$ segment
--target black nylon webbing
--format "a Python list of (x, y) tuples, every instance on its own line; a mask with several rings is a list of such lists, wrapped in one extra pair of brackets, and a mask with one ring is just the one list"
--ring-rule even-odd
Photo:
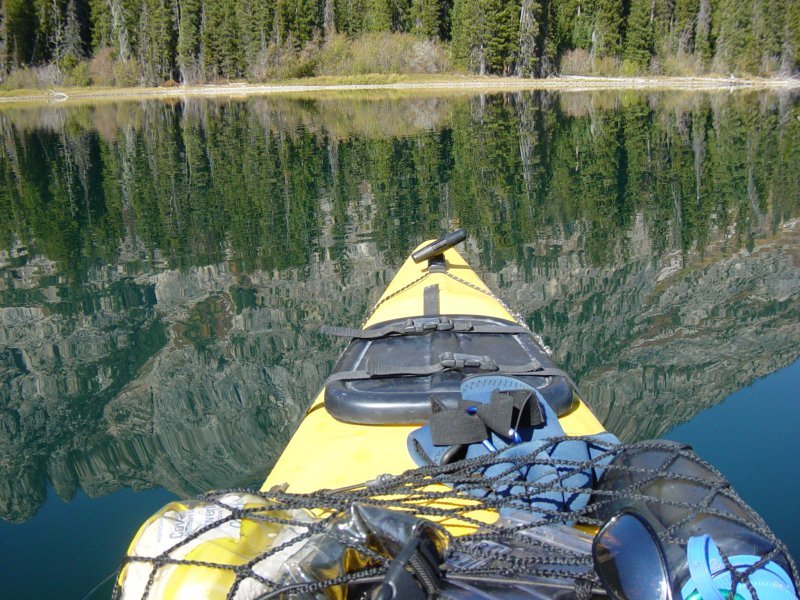
[(409, 366), (367, 361), (366, 368), (362, 370), (344, 371), (332, 374), (326, 381), (326, 385), (331, 382), (361, 380), (382, 377), (405, 376), (427, 376), (450, 370), (463, 370), (468, 367), (505, 375), (524, 375), (542, 377), (563, 377), (569, 381), (568, 375), (560, 369), (542, 367), (538, 361), (534, 361), (521, 365), (499, 365), (491, 361), (491, 365), (465, 364), (456, 359), (451, 363), (449, 359), (444, 359), (438, 364), (422, 366)]
[(345, 337), (357, 339), (377, 339), (397, 335), (418, 335), (431, 333), (435, 331), (452, 331), (456, 333), (495, 334), (530, 334), (530, 330), (520, 325), (474, 325), (471, 321), (464, 319), (451, 319), (447, 317), (442, 317), (436, 321), (425, 321), (421, 322), (410, 319), (402, 323), (393, 324), (388, 326), (372, 328), (367, 330), (356, 328), (329, 326), (323, 326), (320, 331), (324, 334), (340, 337)]
[(439, 284), (434, 284), (425, 287), (423, 293), (423, 314), (426, 316), (436, 316), (440, 314), (440, 303)]

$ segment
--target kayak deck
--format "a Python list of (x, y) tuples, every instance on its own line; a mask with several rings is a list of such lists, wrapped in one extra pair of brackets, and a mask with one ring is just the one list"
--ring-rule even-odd
[[(423, 423), (388, 425), (369, 425), (344, 422), (336, 419), (325, 407), (324, 389), (316, 397), (278, 461), (262, 486), (262, 490), (288, 484), (288, 490), (295, 493), (303, 493), (321, 489), (337, 489), (373, 480), (383, 474), (398, 474), (417, 466), (406, 449), (406, 441), (409, 434)], [(409, 257), (384, 292), (364, 324), (364, 329), (406, 317), (411, 318), (426, 315), (473, 315), (516, 322), (510, 311), (489, 289), (457, 251), (450, 249), (443, 254), (443, 260), (416, 263)], [(604, 428), (583, 402), (579, 400), (574, 409), (558, 419), (567, 435), (591, 435), (603, 432)]]

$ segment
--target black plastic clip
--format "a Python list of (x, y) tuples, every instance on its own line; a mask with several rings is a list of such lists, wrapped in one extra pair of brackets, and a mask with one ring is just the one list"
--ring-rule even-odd
[(496, 371), (500, 369), (495, 361), (490, 357), (486, 356), (458, 353), (447, 352), (440, 355), (440, 364), (445, 368), (455, 370), (462, 370), (466, 368), (474, 368), (486, 371)]
[(441, 587), (441, 572), (439, 567), (442, 559), (433, 542), (422, 530), (418, 528), (389, 566), (383, 581), (371, 594), (371, 600), (426, 600), (437, 596)]

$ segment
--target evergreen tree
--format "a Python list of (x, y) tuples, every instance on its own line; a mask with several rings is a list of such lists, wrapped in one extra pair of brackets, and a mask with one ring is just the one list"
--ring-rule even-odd
[(5, 0), (0, 3), (0, 77), (3, 77), (8, 71), (9, 66), (8, 61), (7, 28), (6, 30), (7, 20), (7, 10)]
[(556, 73), (558, 56), (565, 43), (564, 33), (559, 25), (558, 10), (558, 3), (549, 0), (544, 2), (541, 21), (539, 25), (540, 31), (537, 76), (546, 77)]
[(200, 39), (202, 0), (178, 0), (177, 42), (176, 46), (178, 71), (180, 80), (185, 83), (193, 83), (201, 79), (201, 71), (200, 50), (201, 46)]
[(711, 39), (711, 19), (712, 13), (711, 0), (699, 0), (699, 5), (695, 23), (694, 54), (701, 67), (705, 67), (708, 63), (713, 55)]
[(797, 73), (800, 68), (800, 2), (793, 1), (788, 3), (788, 9), (786, 17), (784, 40), (782, 67), (785, 72)]
[(239, 45), (239, 33), (235, 16), (235, 8), (233, 0), (215, 0), (210, 2), (206, 2), (203, 8), (203, 18), (201, 26), (201, 55), (204, 74), (209, 77), (235, 78), (243, 75), (243, 69), (242, 58)]
[(716, 49), (713, 66), (714, 70), (725, 72), (750, 73), (756, 72), (757, 56), (751, 18), (752, 5), (748, 2), (743, 2), (739, 0), (719, 0), (715, 7), (715, 11), (712, 17), (713, 31), (716, 42)]
[(89, 0), (89, 10), (91, 26), (91, 46), (94, 51), (104, 47), (112, 47), (112, 25), (111, 16), (107, 0)]
[(89, 0), (89, 11), (91, 16), (92, 46), (95, 50), (104, 47), (109, 47), (113, 49), (115, 57), (121, 61), (129, 61), (133, 56), (132, 44), (135, 44), (135, 36), (133, 32), (133, 15), (138, 14), (139, 8), (130, 0)]
[(676, 0), (673, 14), (674, 26), (673, 24), (674, 36), (673, 53), (677, 55), (694, 53), (694, 47), (695, 29), (700, 6), (700, 0)]
[(555, 25), (558, 32), (557, 38), (564, 41), (559, 46), (559, 50), (577, 49), (590, 50), (592, 46), (593, 16), (593, 0), (566, 0), (558, 3), (555, 13)]
[(172, 78), (172, 74), (176, 52), (176, 36), (177, 24), (173, 21), (174, 15), (168, 0), (144, 0), (142, 4), (142, 11), (139, 18), (138, 55), (146, 83), (156, 84)]
[(484, 42), (485, 31), (487, 27), (485, 16), (481, 8), (480, 0), (454, 0), (452, 19), (452, 53), (456, 62), (482, 75), (486, 73), (487, 69)]
[(647, 68), (650, 59), (653, 53), (653, 34), (650, 8), (652, 0), (631, 0), (624, 54), (625, 60), (629, 62), (631, 68), (637, 71), (641, 71)]
[(594, 24), (592, 35), (592, 52), (599, 56), (614, 57), (620, 55), (623, 26), (623, 0), (596, 0), (596, 8)]
[(366, 0), (335, 0), (334, 11), (336, 28), (339, 32), (354, 36), (364, 32), (366, 7)]
[(3, 17), (8, 68), (15, 68), (32, 63), (35, 59), (34, 51), (38, 37), (38, 22), (36, 8), (33, 3), (28, 0), (3, 0)]
[(519, 32), (520, 0), (483, 0), (483, 10), (487, 17), (486, 44), (486, 57), (492, 73), (509, 75), (514, 71), (519, 53), (520, 36)]
[(509, 74), (514, 71), (519, 51), (519, 25), (520, 3), (513, 0), (509, 2), (502, 0), (455, 0), (453, 12), (453, 54), (457, 61), (482, 74), (488, 73)]
[(437, 2), (429, 0), (413, 0), (410, 9), (411, 32), (430, 39), (434, 39), (439, 37), (441, 28), (440, 17), (440, 8)]
[(252, 69), (256, 65), (262, 60), (263, 55), (267, 48), (273, 27), (274, 11), (274, 2), (270, 0), (242, 0), (236, 4), (237, 22), (241, 37), (241, 47), (246, 65)]
[(364, 8), (363, 27), (363, 31), (373, 32), (392, 31), (392, 8), (390, 4), (390, 0), (365, 0)]
[(323, 16), (320, 4), (318, 0), (295, 0), (295, 15), (292, 26), (293, 35), (301, 47), (310, 41), (321, 31), (323, 23)]

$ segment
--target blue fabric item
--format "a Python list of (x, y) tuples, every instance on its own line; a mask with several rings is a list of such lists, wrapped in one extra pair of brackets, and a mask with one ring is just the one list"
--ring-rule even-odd
[[(681, 590), (681, 595), (684, 600), (699, 598), (703, 600), (726, 600), (733, 585), (733, 577), (718, 548), (711, 537), (705, 534), (700, 536), (692, 536), (687, 543), (687, 560), (691, 577)], [(795, 600), (797, 596), (791, 579), (782, 567), (772, 561), (768, 562), (748, 575), (748, 580), (755, 590), (759, 600)], [(736, 555), (728, 557), (729, 564), (735, 571), (743, 573), (762, 559), (758, 556), (750, 555)], [(753, 600), (746, 584), (742, 582), (737, 585), (735, 592), (736, 597), (745, 600)]]
[[(518, 432), (522, 443), (512, 444), (510, 437), (490, 432), (488, 442), (499, 451), (498, 458), (514, 459), (531, 455), (523, 465), (510, 462), (496, 463), (486, 468), (482, 475), (488, 480), (496, 479), (490, 489), (472, 488), (469, 493), (478, 497), (513, 496), (520, 501), (510, 508), (501, 508), (500, 513), (522, 510), (534, 513), (534, 519), (548, 519), (549, 513), (579, 510), (587, 504), (592, 490), (603, 473), (602, 465), (607, 464), (613, 458), (610, 454), (592, 467), (580, 470), (575, 465), (594, 459), (607, 451), (610, 445), (618, 444), (619, 440), (610, 433), (597, 434), (586, 440), (566, 440), (553, 444), (546, 440), (566, 435), (556, 415), (538, 390), (513, 377), (491, 375), (469, 378), (462, 383), (461, 394), (465, 400), (479, 404), (488, 403), (493, 392), (526, 389), (532, 392), (541, 406), (546, 421), (540, 426), (524, 428)], [(407, 442), (408, 449), (416, 464), (423, 466), (431, 464), (418, 448), (437, 465), (449, 446), (433, 446), (429, 424), (410, 433)], [(482, 457), (490, 452), (485, 443), (475, 443), (467, 446), (466, 459)], [(560, 478), (561, 484), (547, 485)], [(562, 488), (576, 488), (573, 492)], [(536, 491), (539, 484), (543, 490)]]

